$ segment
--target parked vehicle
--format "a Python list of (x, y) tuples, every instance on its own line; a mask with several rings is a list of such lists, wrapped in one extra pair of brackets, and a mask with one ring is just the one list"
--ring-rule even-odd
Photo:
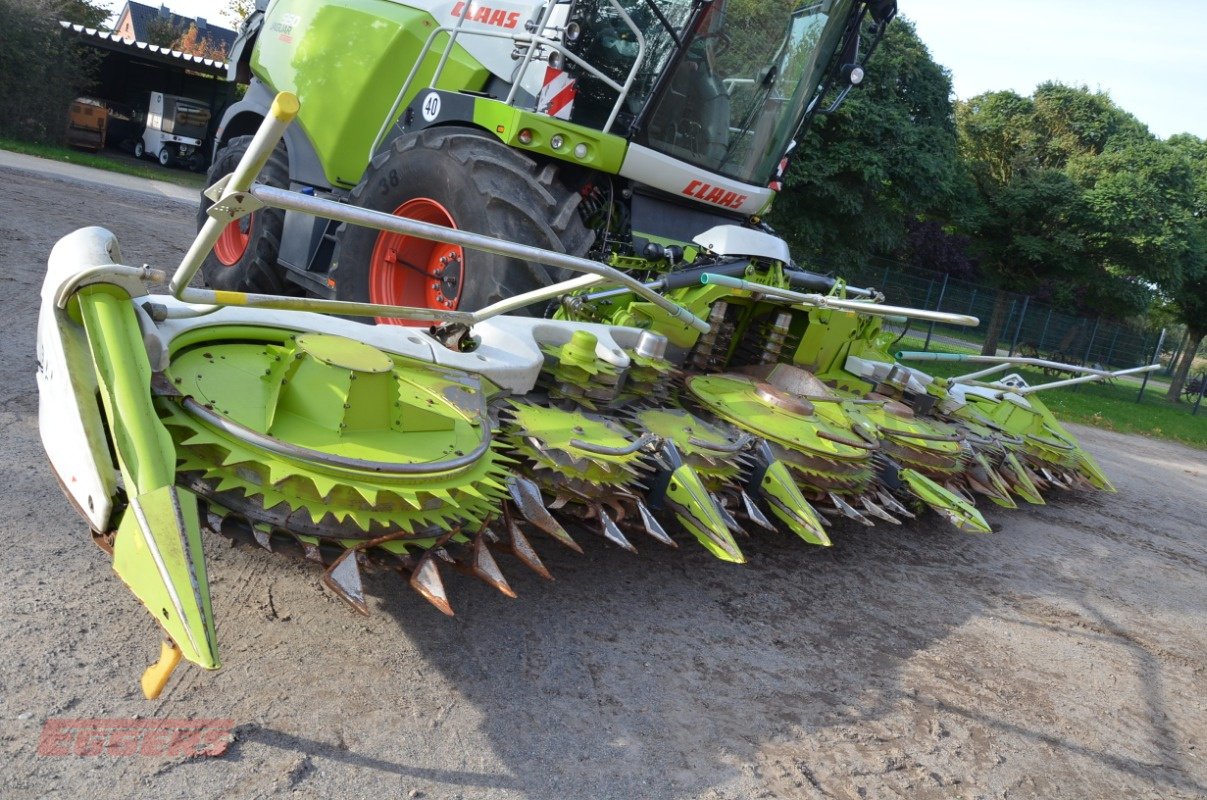
[(203, 145), (207, 135), (211, 114), (209, 106), (198, 100), (150, 91), (145, 120), (145, 126), (134, 144), (134, 155), (139, 158), (149, 156), (157, 159), (164, 167), (180, 164), (199, 171), (204, 165)]
[(72, 102), (69, 109), (66, 136), (68, 145), (75, 147), (99, 151), (105, 146), (108, 124), (108, 110), (102, 101), (88, 97), (79, 97)]

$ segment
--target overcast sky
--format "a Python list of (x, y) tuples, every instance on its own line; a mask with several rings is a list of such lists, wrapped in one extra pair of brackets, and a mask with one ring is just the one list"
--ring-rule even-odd
[[(936, 61), (951, 70), (956, 96), (963, 99), (988, 90), (1012, 89), (1026, 96), (1042, 81), (1054, 80), (1104, 91), (1163, 138), (1182, 131), (1207, 139), (1207, 0), (1004, 0), (898, 0), (901, 13), (913, 20)], [(202, 16), (215, 23), (231, 25), (221, 14), (228, 0), (167, 0), (167, 5), (179, 15)], [(115, 12), (124, 7), (124, 0), (107, 0)], [(875, 80), (874, 62), (868, 80)]]

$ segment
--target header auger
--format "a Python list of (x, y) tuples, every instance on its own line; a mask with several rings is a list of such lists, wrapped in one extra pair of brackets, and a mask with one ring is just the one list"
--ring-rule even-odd
[[(592, 533), (632, 553), (647, 544), (674, 547), (693, 539), (722, 561), (744, 563), (757, 529), (827, 547), (843, 533), (831, 521), (898, 524), (931, 508), (963, 531), (990, 531), (974, 501), (1039, 503), (1055, 488), (1112, 488), (1095, 463), (1016, 375), (993, 385), (976, 381), (990, 370), (942, 383), (891, 358), (880, 324), (885, 313), (933, 314), (883, 306), (875, 293), (835, 284), (827, 295), (796, 293), (783, 275), (790, 265), (750, 253), (737, 283), (703, 272), (679, 303), (609, 266), (551, 251), (537, 255), (583, 274), (481, 311), (419, 309), (196, 288), (189, 281), (228, 223), (263, 207), (304, 205), (310, 212), (437, 242), (455, 233), (421, 221), (361, 210), (252, 182), (298, 105), (284, 95), (230, 177), (214, 187), (209, 219), (171, 280), (171, 295), (150, 295), (144, 285), (169, 279), (161, 270), (123, 266), (115, 238), (101, 228), (82, 229), (60, 241), (50, 257), (38, 332), (42, 436), (57, 476), (123, 579), (163, 627), (170, 643), (143, 681), (149, 698), (159, 694), (180, 656), (207, 669), (219, 668), (218, 646), (200, 537), (204, 530), (245, 536), (270, 550), (290, 543), (323, 569), (323, 583), (362, 614), (368, 611), (361, 575), (365, 568), (393, 569), (442, 612), (453, 613), (445, 578), (459, 571), (514, 597), (497, 554), (506, 553), (546, 578), (534, 534), (575, 550)], [(542, 299), (602, 290), (658, 316), (647, 328), (503, 314)], [(425, 318), (431, 327), (367, 326), (326, 312), (348, 315)], [(462, 247), (532, 255), (524, 245), (457, 233)]]

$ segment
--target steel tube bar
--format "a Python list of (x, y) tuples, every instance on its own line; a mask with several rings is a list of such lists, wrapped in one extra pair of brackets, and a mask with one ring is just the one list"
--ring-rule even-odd
[[(574, 272), (590, 274), (631, 289), (634, 293), (664, 309), (674, 318), (703, 333), (710, 331), (710, 326), (686, 309), (645, 286), (642, 282), (620, 271), (595, 261), (519, 243), (512, 242), (459, 229), (453, 229), (356, 207), (256, 183), (248, 193), (266, 205), (349, 223), (462, 246), (472, 249), (540, 263)], [(313, 301), (320, 304), (310, 309), (332, 308), (321, 304), (336, 301)]]
[[(277, 95), (273, 102), (270, 113), (260, 125), (246, 151), (233, 172), (226, 181), (218, 202), (234, 195), (248, 191), (253, 181), (262, 169), (286, 130), (296, 116), (300, 107), (297, 97), (291, 93), (284, 92)], [(208, 254), (213, 248), (225, 227), (231, 220), (222, 220), (211, 216), (205, 222), (173, 276), (169, 286), (170, 292), (179, 299), (184, 299), (180, 294), (186, 288)]]
[[(1112, 372), (1042, 359), (1017, 356), (999, 356), (911, 351), (899, 351), (895, 355), (898, 360), (925, 361), (938, 361), (1014, 365), (1044, 367), (1065, 371), (1104, 376), (1116, 374)], [(956, 381), (975, 378), (990, 373), (981, 371), (950, 379)]]
[(962, 326), (979, 326), (979, 319), (970, 316), (880, 304), (856, 300), (847, 300), (816, 294), (807, 294), (768, 286), (732, 277), (707, 273), (701, 276), (701, 283), (724, 286), (796, 304), (849, 311), (875, 316), (902, 316), (914, 319), (927, 320)]
[(1100, 374), (1094, 374), (1052, 382), (1017, 390), (1010, 390), (1023, 395), (1030, 394), (1038, 391), (1093, 382), (1112, 377), (1117, 377), (1154, 371), (1160, 368), (1161, 364), (1153, 364)]

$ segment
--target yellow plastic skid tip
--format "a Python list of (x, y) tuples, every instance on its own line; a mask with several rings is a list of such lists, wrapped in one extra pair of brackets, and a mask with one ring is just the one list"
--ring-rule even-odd
[(163, 642), (161, 648), (161, 655), (159, 660), (144, 671), (141, 680), (141, 686), (145, 696), (149, 700), (157, 699), (162, 692), (181, 659), (181, 651), (172, 642)]
[(296, 116), (300, 109), (300, 103), (296, 95), (291, 92), (280, 92), (275, 97), (272, 105), (271, 112), (274, 118), (281, 121), (287, 121), (291, 120)]

